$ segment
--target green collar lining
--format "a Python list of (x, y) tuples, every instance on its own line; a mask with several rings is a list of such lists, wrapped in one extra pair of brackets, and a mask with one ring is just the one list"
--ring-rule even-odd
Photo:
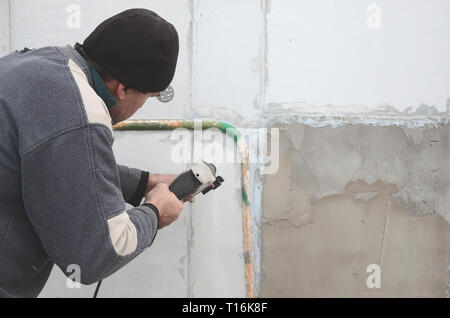
[(108, 109), (109, 109), (116, 105), (117, 101), (111, 93), (108, 88), (103, 81), (100, 76), (97, 72), (92, 66), (86, 58), (85, 60), (87, 64), (92, 78), (94, 89), (97, 94), (105, 103)]

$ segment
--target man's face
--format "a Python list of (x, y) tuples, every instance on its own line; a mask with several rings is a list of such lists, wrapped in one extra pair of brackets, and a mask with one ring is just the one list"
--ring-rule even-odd
[(119, 84), (117, 88), (113, 90), (113, 94), (118, 101), (116, 105), (109, 109), (113, 124), (123, 121), (135, 114), (137, 110), (141, 108), (149, 97), (157, 96), (160, 92), (152, 93), (143, 93), (131, 88), (125, 90), (122, 84)]

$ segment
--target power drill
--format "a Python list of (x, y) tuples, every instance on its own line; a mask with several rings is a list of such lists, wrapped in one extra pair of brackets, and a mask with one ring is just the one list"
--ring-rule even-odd
[(225, 180), (220, 176), (216, 176), (216, 167), (212, 164), (204, 161), (200, 161), (178, 176), (176, 178), (169, 186), (169, 190), (175, 194), (179, 200), (187, 199), (190, 196), (194, 196), (201, 192), (205, 194), (211, 190), (214, 190), (222, 184)]

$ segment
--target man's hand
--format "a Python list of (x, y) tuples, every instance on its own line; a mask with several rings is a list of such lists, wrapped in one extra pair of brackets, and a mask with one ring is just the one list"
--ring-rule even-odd
[[(174, 174), (150, 174), (149, 177), (145, 194), (146, 196), (158, 183), (163, 183), (169, 186), (178, 175)], [(182, 201), (184, 202), (189, 201), (187, 202), (192, 202), (191, 203), (195, 201), (194, 197), (190, 196), (190, 197)]]
[(158, 183), (164, 183), (168, 185), (169, 185), (173, 182), (172, 181), (178, 176), (174, 174), (149, 174), (149, 176), (146, 190), (146, 194), (152, 190)]
[(159, 214), (159, 224), (158, 228), (160, 229), (170, 224), (176, 220), (179, 216), (182, 210), (183, 206), (182, 202), (168, 189), (168, 185), (164, 183), (160, 183), (153, 187), (153, 188), (150, 192), (146, 194), (145, 199), (145, 203), (150, 203), (154, 205), (158, 208)]

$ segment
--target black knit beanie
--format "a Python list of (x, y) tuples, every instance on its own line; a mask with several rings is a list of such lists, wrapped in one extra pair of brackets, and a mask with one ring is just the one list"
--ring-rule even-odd
[(179, 48), (178, 34), (174, 26), (150, 10), (144, 9), (131, 9), (120, 13), (102, 22), (86, 39), (83, 44), (83, 48), (86, 53), (95, 63), (99, 65), (108, 73), (124, 85), (145, 93), (163, 91), (168, 87), (172, 80), (175, 72)]

